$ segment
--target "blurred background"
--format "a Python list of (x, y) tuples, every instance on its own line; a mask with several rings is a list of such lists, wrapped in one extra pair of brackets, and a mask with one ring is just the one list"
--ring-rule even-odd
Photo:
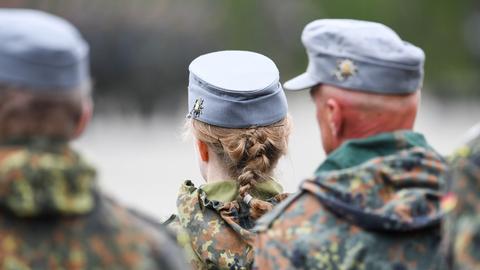
[[(120, 200), (159, 218), (165, 218), (175, 211), (176, 192), (184, 179), (191, 179), (199, 185), (203, 182), (198, 171), (191, 139), (183, 139), (183, 122), (187, 111), (186, 100), (188, 77), (188, 65), (195, 57), (208, 52), (227, 49), (253, 50), (271, 57), (278, 65), (283, 81), (304, 71), (307, 61), (300, 39), (301, 30), (310, 21), (321, 18), (351, 18), (377, 21), (388, 25), (398, 32), (402, 38), (423, 48), (427, 55), (425, 87), (423, 91), (422, 106), (416, 128), (425, 134), (428, 140), (444, 154), (450, 153), (461, 141), (463, 132), (480, 120), (480, 47), (480, 2), (476, 0), (439, 1), (435, 0), (365, 0), (361, 1), (343, 0), (169, 0), (0, 0), (0, 7), (40, 9), (65, 17), (78, 27), (91, 46), (91, 64), (95, 88), (96, 114), (92, 124), (82, 138), (75, 143), (76, 147), (98, 166), (100, 174), (100, 184), (105, 191)], [(314, 109), (307, 92), (288, 94), (291, 114), (295, 124), (290, 153), (279, 165), (276, 178), (290, 191), (294, 191), (301, 180), (311, 174), (324, 157), (314, 115)]]

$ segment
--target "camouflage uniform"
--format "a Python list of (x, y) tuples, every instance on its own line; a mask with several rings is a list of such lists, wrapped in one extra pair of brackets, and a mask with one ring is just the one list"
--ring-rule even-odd
[(449, 213), (446, 219), (444, 229), (444, 235), (447, 264), (442, 264), (449, 269), (480, 269), (480, 212), (479, 208), (480, 176), (480, 134), (475, 137), (464, 146), (458, 149), (453, 157), (451, 169), (447, 182), (447, 192), (445, 196), (442, 200), (442, 208)]
[[(186, 181), (181, 188), (177, 202), (178, 216), (170, 225), (178, 232), (178, 240), (184, 248), (191, 263), (197, 269), (250, 269), (253, 261), (253, 245), (255, 236), (251, 231), (254, 225), (254, 221), (250, 215), (250, 210), (247, 204), (237, 201), (238, 189), (236, 182), (229, 181), (206, 184), (197, 189), (191, 181)], [(251, 193), (252, 196), (277, 204), (278, 196), (282, 190), (281, 186), (271, 179), (257, 185)]]
[(64, 143), (54, 143), (43, 141), (25, 143), (17, 143), (0, 146), (0, 269), (12, 270), (35, 269), (182, 269), (186, 267), (181, 260), (181, 256), (172, 239), (162, 230), (156, 227), (147, 220), (124, 208), (98, 191), (95, 181), (96, 171)]
[(416, 269), (428, 269), (432, 266), (440, 239), (439, 224), (442, 215), (439, 209), (439, 185), (446, 166), (441, 156), (428, 146), (422, 135), (404, 130), (403, 132), (386, 133), (368, 138), (348, 141), (328, 156), (326, 161), (317, 170), (315, 178), (307, 180), (301, 184), (301, 190), (287, 199), (260, 220), (255, 230), (259, 232), (255, 248), (255, 269), (263, 269)]

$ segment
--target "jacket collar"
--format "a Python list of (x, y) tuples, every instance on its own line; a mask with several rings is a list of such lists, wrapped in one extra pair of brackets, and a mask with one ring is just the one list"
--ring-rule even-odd
[(326, 160), (318, 167), (315, 173), (318, 174), (327, 171), (339, 170), (352, 167), (357, 166), (373, 158), (391, 155), (399, 151), (417, 147), (432, 149), (428, 144), (422, 134), (407, 130), (404, 130), (391, 133), (383, 133), (373, 136), (361, 139), (353, 139), (346, 142), (337, 149), (327, 156)]
[[(231, 202), (235, 200), (238, 196), (238, 183), (235, 181), (223, 181), (219, 182), (208, 183), (203, 185), (198, 188), (203, 191), (208, 199), (212, 201), (218, 201), (224, 203)], [(274, 179), (268, 179), (264, 181), (257, 183), (251, 192), (252, 196), (259, 198), (263, 200), (267, 200), (283, 192), (283, 188)]]

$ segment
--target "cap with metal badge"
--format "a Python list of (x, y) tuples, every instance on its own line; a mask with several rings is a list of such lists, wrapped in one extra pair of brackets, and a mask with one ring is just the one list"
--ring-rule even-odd
[(304, 74), (286, 82), (284, 86), (286, 90), (301, 90), (310, 88), (319, 84), (327, 84), (347, 89), (382, 94), (405, 94), (414, 92), (420, 89), (423, 83), (425, 54), (421, 49), (403, 40), (390, 28), (382, 24), (373, 22), (344, 19), (323, 19), (312, 22), (305, 27), (302, 36), (302, 41), (307, 51), (309, 62), (307, 70)]
[(246, 51), (220, 51), (203, 55), (195, 59), (189, 66), (190, 75), (188, 91), (188, 102), (189, 110), (188, 117), (216, 126), (231, 128), (248, 128), (254, 126), (267, 126), (282, 120), (287, 114), (287, 103), (285, 94), (279, 82), (279, 72), (274, 62), (267, 57), (257, 53)]

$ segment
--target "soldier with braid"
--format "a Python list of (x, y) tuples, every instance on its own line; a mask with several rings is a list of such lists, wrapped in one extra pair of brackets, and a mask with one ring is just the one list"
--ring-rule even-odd
[(183, 261), (181, 251), (166, 231), (143, 215), (129, 210), (103, 194), (98, 188), (95, 168), (70, 146), (69, 141), (81, 134), (91, 115), (92, 107), (88, 61), (88, 46), (79, 33), (72, 25), (61, 18), (38, 11), (28, 10), (0, 9), (0, 269), (6, 270), (53, 269), (120, 269), (152, 270), (161, 269), (188, 269), (188, 265)]
[(272, 177), (273, 171), (278, 161), (286, 152), (290, 128), (285, 95), (279, 81), (279, 73), (274, 63), (266, 57), (257, 53), (242, 51), (222, 51), (200, 56), (191, 63), (190, 68), (188, 126), (195, 139), (201, 173), (206, 183), (196, 188), (191, 181), (186, 181), (181, 187), (177, 202), (178, 216), (170, 225), (179, 231), (179, 240), (184, 247), (194, 268), (199, 269), (250, 269), (253, 262), (253, 245), (255, 236), (251, 231), (257, 219), (286, 197), (282, 192), (282, 188)]

